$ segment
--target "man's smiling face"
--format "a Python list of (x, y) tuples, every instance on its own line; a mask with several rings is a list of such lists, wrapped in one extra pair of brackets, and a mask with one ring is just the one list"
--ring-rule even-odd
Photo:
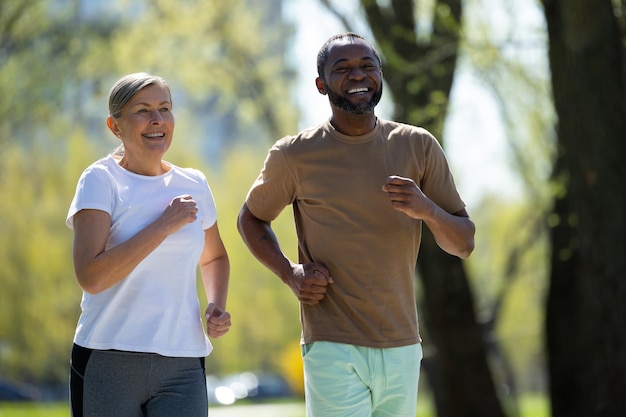
[(382, 73), (378, 59), (367, 42), (359, 39), (338, 39), (330, 46), (328, 58), (324, 71), (325, 92), (328, 96), (331, 105), (350, 113), (357, 114), (365, 114), (372, 113), (382, 96)]

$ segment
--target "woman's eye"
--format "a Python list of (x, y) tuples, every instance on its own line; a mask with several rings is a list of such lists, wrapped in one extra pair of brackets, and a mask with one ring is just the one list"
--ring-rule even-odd
[(168, 112), (172, 110), (166, 107), (164, 107), (159, 110), (162, 112)]

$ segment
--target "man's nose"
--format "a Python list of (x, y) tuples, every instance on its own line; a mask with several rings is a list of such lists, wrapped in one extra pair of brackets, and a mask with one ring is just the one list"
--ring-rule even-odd
[(349, 73), (349, 78), (354, 79), (361, 79), (365, 77), (366, 73), (364, 69), (359, 67), (354, 67), (356, 68), (351, 69)]

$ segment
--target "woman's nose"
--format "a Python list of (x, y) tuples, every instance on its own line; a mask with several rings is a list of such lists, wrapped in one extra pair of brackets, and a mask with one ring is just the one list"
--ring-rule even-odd
[(153, 111), (151, 115), (151, 123), (154, 124), (161, 124), (163, 121), (164, 120), (162, 115), (161, 115), (160, 111), (156, 110), (157, 111)]

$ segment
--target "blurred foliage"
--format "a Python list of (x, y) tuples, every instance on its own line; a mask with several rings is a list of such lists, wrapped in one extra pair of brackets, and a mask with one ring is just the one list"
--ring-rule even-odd
[(522, 392), (541, 392), (547, 390), (544, 326), (549, 252), (546, 215), (551, 205), (551, 194), (548, 184), (555, 152), (554, 117), (545, 52), (545, 28), (540, 25), (529, 30), (520, 30), (520, 12), (513, 3), (503, 7), (502, 24), (495, 27), (481, 10), (485, 5), (484, 0), (470, 1), (468, 13), (472, 17), (466, 24), (462, 65), (489, 94), (496, 104), (506, 137), (508, 163), (516, 174), (519, 182), (510, 186), (520, 189), (518, 198), (512, 199), (486, 194), (478, 207), (471, 207), (471, 213), (477, 225), (476, 252), (467, 262), (479, 312), (479, 319), (484, 325), (490, 347), (492, 369), (500, 385), (501, 396), (506, 402)]
[(80, 292), (73, 279), (73, 269), (71, 263), (71, 236), (63, 221), (77, 179), (76, 174), (84, 168), (85, 161), (91, 159), (94, 154), (88, 142), (84, 140), (85, 134), (78, 129), (66, 140), (73, 151), (64, 155), (53, 152), (40, 145), (33, 145), (27, 149), (15, 143), (5, 144), (3, 151), (3, 162), (0, 166), (0, 191), (9, 197), (0, 202), (0, 249), (1, 256), (0, 279), (4, 287), (0, 294), (0, 304), (2, 311), (0, 318), (0, 372), (6, 376), (19, 376), (53, 382), (67, 373), (68, 351), (77, 317)]
[[(543, 17), (533, 25), (524, 24), (523, 18), (528, 19), (531, 12), (528, 6), (522, 7), (521, 2), (502, 3), (497, 26), (484, 11), (487, 6), (486, 0), (467, 1), (468, 8), (464, 28), (463, 55), (461, 65), (489, 94), (496, 104), (504, 128), (507, 150), (507, 161), (517, 176), (521, 187), (518, 197), (513, 200), (496, 195), (485, 195), (480, 205), (470, 209), (477, 226), (475, 253), (467, 262), (481, 320), (487, 332), (488, 340), (500, 342), (491, 344), (492, 367), (502, 387), (501, 392), (504, 399), (516, 395), (515, 390), (536, 392), (546, 390), (544, 323), (549, 264), (548, 230), (545, 219), (552, 203), (549, 180), (556, 149), (554, 125), (556, 119), (551, 96), (550, 80), (546, 53), (547, 35)], [(513, 380), (502, 373), (508, 368), (514, 374)]]
[[(539, 392), (545, 389), (543, 326), (545, 312), (544, 299), (547, 282), (548, 258), (547, 237), (542, 229), (542, 212), (536, 212), (536, 204), (519, 202), (503, 201), (493, 197), (486, 197), (478, 207), (473, 208), (473, 217), (477, 226), (476, 245), (478, 256), (469, 257), (467, 264), (477, 303), (478, 319), (484, 326), (491, 355), (492, 369), (501, 385), (503, 394), (511, 394), (512, 389)], [(509, 366), (515, 378), (511, 382), (503, 372)]]
[[(265, 369), (279, 370), (286, 346), (299, 340), (300, 330), (298, 301), (289, 288), (283, 284), (281, 280), (259, 263), (250, 253), (236, 230), (236, 218), (245, 198), (248, 188), (256, 177), (265, 157), (266, 145), (250, 146), (238, 149), (228, 155), (224, 165), (228, 168), (221, 173), (208, 173), (208, 178), (217, 202), (220, 231), (229, 254), (231, 265), (231, 275), (228, 308), (232, 316), (233, 326), (228, 335), (220, 339), (213, 341), (216, 348), (207, 364), (207, 372)], [(273, 227), (286, 253), (293, 259), (297, 258), (296, 251), (297, 243), (290, 208), (273, 223)]]

